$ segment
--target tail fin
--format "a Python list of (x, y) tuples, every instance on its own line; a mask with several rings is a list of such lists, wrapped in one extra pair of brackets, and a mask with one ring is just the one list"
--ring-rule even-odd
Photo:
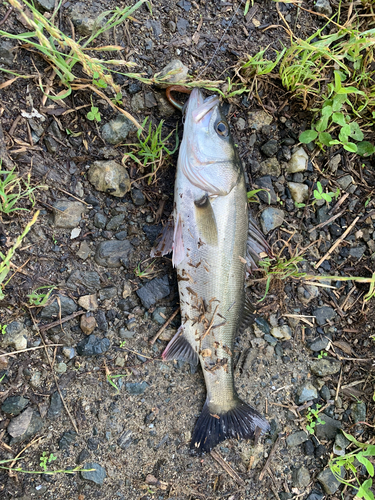
[(257, 426), (261, 429), (262, 433), (268, 432), (270, 428), (268, 422), (263, 418), (259, 412), (239, 399), (237, 399), (237, 405), (226, 413), (216, 414), (210, 410), (208, 400), (206, 400), (204, 407), (195, 427), (191, 443), (190, 448), (202, 452), (208, 452), (220, 442), (230, 438), (239, 439), (249, 439), (253, 437)]

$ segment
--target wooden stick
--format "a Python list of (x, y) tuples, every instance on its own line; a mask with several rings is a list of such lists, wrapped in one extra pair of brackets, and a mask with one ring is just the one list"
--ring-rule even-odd
[(322, 227), (327, 226), (325, 225), (329, 224), (342, 215), (345, 212), (341, 212), (333, 216), (329, 219), (328, 220), (321, 223), (316, 226), (307, 231), (310, 233), (315, 230)]
[(63, 323), (70, 320), (75, 318), (76, 317), (86, 313), (86, 311), (78, 311), (66, 317), (55, 321), (49, 324), (45, 325), (39, 326), (40, 331), (46, 331), (49, 329), (55, 327), (53, 326), (58, 326)]
[(91, 207), (91, 205), (84, 201), (80, 199), (71, 193), (63, 189), (58, 187), (59, 186), (50, 186), (52, 189), (56, 189), (72, 197), (78, 201), (88, 206), (89, 207)]
[[(24, 349), (18, 351), (14, 351), (9, 353), (0, 354), (0, 358), (6, 357), (25, 352), (30, 351), (38, 350), (39, 349), (44, 348), (44, 345), (40, 346)], [(47, 347), (51, 347), (64, 346), (64, 344), (47, 344), (46, 343)]]
[(265, 474), (267, 470), (278, 446), (280, 442), (282, 435), (283, 434), (279, 433), (278, 437), (274, 444), (272, 449), (271, 450), (266, 462), (259, 476), (259, 481), (262, 481)]
[(213, 450), (210, 453), (211, 455), (222, 467), (240, 486), (245, 486), (245, 483), (241, 477), (234, 470), (228, 463), (226, 463), (219, 453)]
[(151, 338), (150, 344), (153, 345), (162, 333), (172, 321), (180, 310), (180, 307), (178, 307), (171, 316), (158, 331), (152, 339)]
[(339, 245), (350, 232), (353, 228), (359, 219), (359, 216), (357, 216), (352, 223), (341, 236), (337, 240), (333, 245), (328, 251), (320, 260), (315, 266), (315, 269), (319, 268), (319, 267), (331, 254)]
[(329, 215), (335, 212), (342, 204), (347, 198), (349, 195), (349, 193), (345, 193), (338, 201), (334, 206), (328, 213)]

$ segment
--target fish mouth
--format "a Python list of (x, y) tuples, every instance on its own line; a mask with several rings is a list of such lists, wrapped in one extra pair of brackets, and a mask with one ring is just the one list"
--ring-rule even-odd
[(194, 123), (197, 124), (204, 121), (208, 121), (211, 115), (211, 111), (219, 104), (219, 98), (215, 95), (204, 98), (203, 94), (198, 88), (194, 88), (189, 98), (186, 113), (187, 117), (190, 115)]

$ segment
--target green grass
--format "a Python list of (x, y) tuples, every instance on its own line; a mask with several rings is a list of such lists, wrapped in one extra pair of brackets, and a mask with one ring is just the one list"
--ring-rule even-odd
[(306, 430), (311, 434), (315, 434), (315, 428), (317, 424), (323, 425), (326, 423), (320, 418), (319, 413), (319, 411), (322, 406), (323, 405), (317, 404), (316, 403), (315, 408), (309, 407), (308, 409), (305, 417), (307, 422), (306, 426)]
[[(29, 304), (32, 306), (37, 307), (44, 307), (49, 299), (52, 292), (56, 287), (45, 286), (41, 286), (33, 291), (29, 294), (27, 296), (29, 300)], [(41, 290), (45, 290), (46, 289), (50, 289), (45, 293), (41, 292)]]
[(0, 171), (0, 212), (6, 214), (18, 211), (28, 211), (29, 209), (20, 207), (19, 203), (21, 199), (28, 199), (33, 208), (35, 203), (34, 191), (40, 186), (31, 187), (31, 174), (29, 173), (26, 180), (20, 177), (16, 171), (14, 167), (11, 171)]

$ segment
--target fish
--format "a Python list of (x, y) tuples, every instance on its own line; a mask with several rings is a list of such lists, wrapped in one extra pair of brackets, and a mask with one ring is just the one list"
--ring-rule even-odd
[(255, 432), (266, 433), (269, 429), (269, 424), (261, 414), (238, 397), (234, 384), (233, 367), (233, 353), (234, 339), (249, 321), (254, 321), (254, 308), (245, 295), (245, 277), (247, 270), (256, 267), (260, 255), (270, 253), (270, 248), (264, 237), (249, 216), (244, 171), (219, 99), (216, 95), (205, 98), (201, 90), (195, 88), (191, 93), (184, 110), (184, 131), (179, 153), (175, 184), (173, 218), (161, 240), (152, 251), (151, 256), (165, 255), (172, 249), (172, 262), (177, 271), (181, 317), (181, 326), (162, 354), (163, 361), (179, 359), (195, 364), (200, 362), (204, 376), (207, 392), (205, 403), (192, 435), (191, 448), (199, 452), (209, 452), (220, 442), (230, 438), (251, 439)]

